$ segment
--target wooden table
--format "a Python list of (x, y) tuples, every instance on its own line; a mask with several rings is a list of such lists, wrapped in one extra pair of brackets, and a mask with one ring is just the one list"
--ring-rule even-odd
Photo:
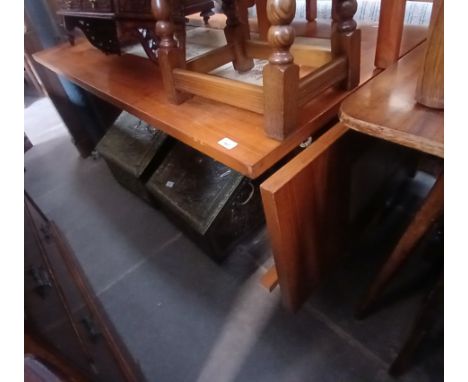
[[(263, 130), (263, 116), (255, 113), (199, 97), (194, 97), (180, 106), (169, 103), (164, 92), (158, 68), (149, 60), (132, 55), (114, 56), (106, 56), (82, 39), (74, 47), (64, 44), (33, 55), (37, 61), (51, 70), (68, 78), (90, 92), (129, 112), (164, 131), (173, 137), (251, 178), (257, 178), (295, 148), (302, 142), (336, 117), (341, 101), (350, 93), (331, 90), (306, 105), (299, 117), (300, 127), (290, 136), (281, 142), (266, 137)], [(377, 30), (374, 25), (362, 25), (361, 85), (377, 74), (373, 65)], [(402, 54), (406, 53), (425, 38), (427, 27), (408, 26), (405, 30), (402, 46)], [(238, 144), (230, 149), (223, 147), (219, 142), (226, 137)]]
[(417, 81), (424, 57), (425, 44), (421, 44), (381, 74), (363, 86), (342, 103), (340, 111), (340, 120), (348, 127), (365, 134), (443, 158), (444, 136), (443, 122), (444, 118), (443, 110), (431, 109), (418, 104), (415, 99)]
[[(426, 43), (419, 46), (385, 71), (362, 87), (343, 102), (340, 112), (341, 123), (354, 130), (377, 138), (382, 140), (404, 146), (439, 158), (441, 163), (444, 156), (444, 110), (430, 108), (416, 103), (416, 89), (418, 80), (424, 61)], [(410, 254), (412, 249), (440, 216), (443, 210), (443, 171), (439, 167), (435, 184), (408, 226), (369, 289), (366, 297), (361, 304), (360, 315), (366, 315), (392, 277), (396, 274)]]
[[(373, 78), (343, 101), (340, 114), (341, 122), (329, 130), (310, 146), (261, 184), (261, 189), (268, 229), (271, 237), (276, 269), (267, 274), (271, 280), (265, 283), (274, 284), (277, 273), (284, 305), (292, 310), (297, 310), (333, 267), (336, 260), (343, 255), (346, 248), (346, 237), (350, 227), (348, 213), (352, 204), (349, 185), (352, 179), (353, 166), (347, 151), (355, 152), (358, 144), (362, 144), (362, 150), (373, 147), (379, 151), (389, 149), (388, 153), (382, 152), (381, 157), (369, 156), (367, 160), (373, 161), (373, 172), (353, 171), (362, 184), (364, 176), (367, 180), (376, 177), (374, 184), (385, 187), (384, 179), (402, 172), (402, 166), (397, 162), (401, 157), (398, 152), (392, 152), (392, 147), (396, 150), (403, 150), (402, 146), (408, 147), (443, 158), (443, 112), (430, 109), (415, 103), (416, 83), (424, 54), (425, 44), (421, 44), (402, 58), (393, 66)], [(370, 199), (376, 189), (360, 186), (362, 197)], [(364, 135), (380, 138), (369, 143), (359, 141), (359, 137), (371, 139)], [(352, 129), (365, 134), (355, 134)], [(378, 144), (387, 146), (374, 147)]]

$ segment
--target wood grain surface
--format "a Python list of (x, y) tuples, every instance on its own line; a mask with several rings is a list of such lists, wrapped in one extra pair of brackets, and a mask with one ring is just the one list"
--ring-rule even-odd
[[(87, 90), (159, 128), (175, 138), (234, 169), (251, 178), (258, 177), (297, 146), (301, 142), (336, 117), (340, 103), (349, 93), (331, 89), (304, 106), (298, 116), (298, 129), (281, 142), (266, 137), (263, 128), (264, 123), (262, 115), (196, 96), (180, 105), (172, 105), (167, 100), (157, 66), (149, 60), (132, 55), (114, 56), (106, 56), (83, 40), (78, 40), (74, 47), (66, 44), (35, 54), (34, 58), (49, 69), (68, 78)], [(361, 85), (375, 75), (373, 61), (376, 39), (376, 28), (369, 26), (361, 26), (362, 34), (361, 67)], [(405, 29), (401, 53), (405, 53), (425, 39), (427, 28), (413, 27)], [(228, 138), (238, 143), (235, 148), (229, 150), (217, 143), (224, 138)]]
[(423, 62), (426, 44), (422, 44), (374, 79), (363, 86), (343, 102), (340, 111), (340, 119), (349, 127), (360, 132), (443, 158), (444, 134), (444, 116), (443, 111), (428, 108), (417, 103), (415, 98), (417, 81)]

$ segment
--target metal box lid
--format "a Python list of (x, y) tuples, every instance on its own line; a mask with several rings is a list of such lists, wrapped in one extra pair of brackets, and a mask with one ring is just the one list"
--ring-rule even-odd
[(126, 112), (122, 112), (113, 125), (109, 128), (107, 132), (96, 147), (97, 151), (106, 159), (114, 163), (136, 177), (140, 177), (149, 164), (168, 137), (166, 134), (134, 116)]
[(146, 185), (149, 191), (164, 205), (179, 216), (200, 234), (204, 235), (243, 179), (243, 175), (191, 148), (179, 142), (172, 148)]

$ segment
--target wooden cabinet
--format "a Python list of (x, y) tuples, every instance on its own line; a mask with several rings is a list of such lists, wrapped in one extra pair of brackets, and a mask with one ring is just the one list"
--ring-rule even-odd
[(91, 381), (144, 381), (143, 376), (129, 354), (106, 315), (56, 225), (45, 217), (27, 196), (25, 202), (25, 325), (28, 330), (48, 343), (51, 347)]

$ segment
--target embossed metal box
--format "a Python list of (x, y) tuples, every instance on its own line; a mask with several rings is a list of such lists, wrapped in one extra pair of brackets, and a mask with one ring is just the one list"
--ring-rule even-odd
[(136, 117), (126, 112), (122, 113), (115, 122), (109, 129), (96, 148), (105, 160), (112, 173), (119, 183), (134, 193), (146, 200), (151, 201), (144, 184), (152, 173), (157, 165), (170, 147), (169, 138), (166, 134), (159, 130), (140, 120)]
[(246, 234), (252, 231), (264, 221), (264, 216), (258, 187), (249, 179), (220, 163), (181, 143), (177, 142), (158, 167), (147, 183), (147, 188), (160, 204), (162, 209), (198, 244), (207, 252), (218, 259), (226, 256), (234, 244)]

